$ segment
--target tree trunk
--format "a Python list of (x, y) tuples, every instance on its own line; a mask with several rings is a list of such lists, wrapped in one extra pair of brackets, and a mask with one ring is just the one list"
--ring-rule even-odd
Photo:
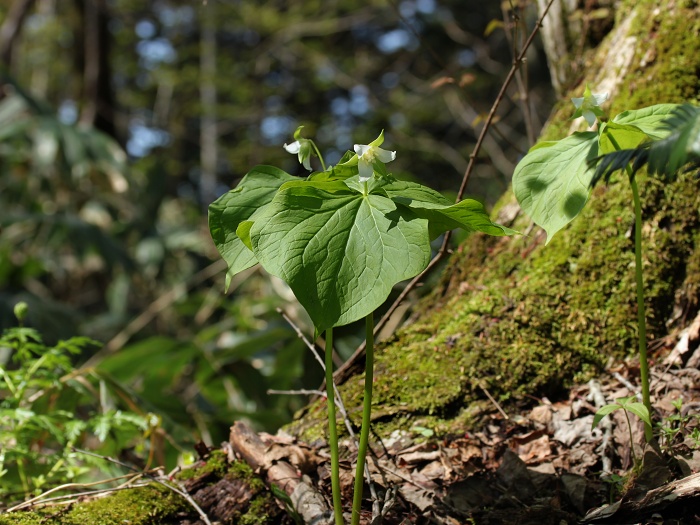
[(83, 4), (84, 58), (84, 82), (83, 95), (85, 100), (80, 119), (81, 123), (91, 125), (111, 136), (116, 138), (115, 112), (115, 101), (111, 82), (109, 16), (105, 0), (84, 0)]
[(6, 17), (0, 28), (0, 61), (7, 72), (10, 72), (13, 46), (23, 26), (24, 21), (35, 0), (16, 0), (12, 4)]
[(200, 47), (200, 98), (202, 109), (202, 113), (200, 137), (200, 150), (201, 168), (199, 189), (200, 193), (200, 201), (204, 208), (217, 197), (216, 192), (218, 153), (217, 143), (218, 139), (218, 131), (216, 111), (217, 101), (217, 91), (215, 82), (217, 49), (216, 34), (216, 5), (212, 3), (202, 7)]

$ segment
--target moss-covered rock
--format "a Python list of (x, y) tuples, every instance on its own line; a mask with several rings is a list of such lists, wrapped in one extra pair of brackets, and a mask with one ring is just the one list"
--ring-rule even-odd
[[(636, 354), (637, 343), (632, 196), (625, 179), (597, 187), (583, 213), (545, 247), (543, 231), (531, 228), (529, 219), (520, 213), (513, 226), (526, 234), (508, 239), (477, 236), (467, 239), (451, 259), (438, 288), (419, 306), (420, 316), (378, 349), (375, 364), (374, 430), (382, 436), (397, 428), (410, 429), (412, 425), (429, 426), (447, 432), (466, 430), (485, 402), (487, 391), (500, 401), (533, 395), (555, 396), (574, 381), (586, 379), (610, 360)], [(700, 91), (700, 16), (696, 2), (648, 1), (624, 3), (617, 15), (617, 26), (625, 29), (613, 34), (585, 59), (590, 76), (580, 82), (596, 86), (598, 82), (614, 86), (609, 114), (659, 103), (697, 102)], [(686, 176), (671, 184), (640, 177), (644, 225), (644, 269), (649, 341), (665, 336), (677, 318), (697, 308), (700, 279), (700, 193), (696, 179)], [(310, 439), (325, 434), (324, 411), (316, 404), (298, 417), (289, 430)], [(542, 138), (561, 139), (571, 132), (571, 109), (568, 99), (557, 105)], [(364, 376), (351, 378), (341, 389), (350, 414), (359, 422)], [(620, 70), (600, 71), (623, 42), (631, 54)], [(508, 192), (497, 205), (497, 209), (513, 209), (514, 197)]]

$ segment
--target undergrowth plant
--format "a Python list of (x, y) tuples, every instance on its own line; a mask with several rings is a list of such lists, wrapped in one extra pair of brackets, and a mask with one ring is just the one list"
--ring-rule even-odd
[(383, 135), (366, 145), (357, 144), (345, 154), (336, 166), (326, 167), (315, 143), (301, 135), (301, 126), (294, 134), (295, 141), (284, 146), (287, 151), (298, 156), (300, 163), (311, 171), (311, 156), (319, 157), (322, 171), (314, 171), (305, 179), (294, 177), (273, 166), (256, 166), (236, 186), (209, 206), (209, 224), (213, 240), (228, 265), (227, 282), (236, 274), (258, 263), (268, 272), (284, 280), (309, 314), (315, 326), (315, 337), (325, 332), (326, 378), (333, 499), (336, 525), (343, 524), (339, 479), (338, 441), (336, 426), (332, 360), (333, 328), (364, 318), (366, 325), (366, 365), (363, 410), (352, 509), (352, 524), (359, 524), (365, 460), (368, 444), (373, 384), (373, 313), (387, 298), (394, 285), (419, 274), (430, 263), (430, 242), (446, 231), (456, 228), (496, 235), (513, 233), (509, 229), (492, 223), (483, 206), (475, 200), (466, 199), (454, 204), (434, 190), (416, 183), (400, 181), (387, 172), (385, 164), (395, 159), (396, 153), (381, 148)]
[(643, 403), (635, 402), (636, 396), (630, 396), (617, 399), (615, 403), (605, 405), (598, 410), (594, 417), (592, 424), (592, 428), (596, 427), (604, 417), (618, 410), (623, 410), (628, 426), (630, 450), (635, 467), (640, 466), (634, 448), (634, 442), (631, 422), (629, 417), (629, 413), (635, 414), (638, 417), (647, 425), (652, 426), (649, 412)]
[(665, 417), (658, 423), (657, 427), (659, 438), (659, 444), (662, 450), (669, 454), (674, 455), (674, 447), (681, 445), (688, 444), (692, 449), (696, 449), (700, 448), (700, 414), (688, 412), (683, 410), (683, 400), (679, 398), (672, 402), (675, 411)]
[(585, 206), (592, 188), (602, 178), (608, 179), (616, 170), (624, 170), (632, 190), (635, 225), (635, 267), (638, 319), (638, 343), (643, 405), (636, 412), (645, 422), (645, 436), (648, 441), (652, 439), (651, 411), (642, 262), (642, 226), (641, 205), (636, 177), (636, 172), (648, 163), (650, 174), (671, 176), (689, 162), (696, 162), (700, 153), (700, 110), (690, 105), (662, 104), (635, 110), (624, 111), (606, 122), (599, 119), (604, 115), (600, 106), (607, 98), (607, 94), (593, 94), (587, 86), (583, 97), (572, 99), (576, 108), (573, 118), (584, 116), (590, 128), (597, 124), (596, 130), (577, 132), (561, 140), (542, 142), (534, 146), (516, 167), (513, 177), (513, 190), (522, 208), (547, 233), (547, 241), (577, 216)]
[(4, 503), (38, 493), (47, 488), (78, 480), (96, 467), (104, 471), (110, 466), (98, 463), (92, 458), (75, 451), (72, 447), (84, 447), (100, 453), (117, 455), (122, 449), (143, 444), (147, 435), (158, 426), (158, 418), (151, 414), (141, 414), (118, 409), (113, 399), (109, 378), (99, 376), (97, 372), (84, 374), (73, 367), (73, 358), (97, 343), (87, 338), (75, 337), (58, 343), (53, 346), (46, 345), (37, 331), (23, 325), (27, 310), (26, 303), (19, 303), (14, 307), (19, 326), (5, 331), (0, 337), (0, 497)]

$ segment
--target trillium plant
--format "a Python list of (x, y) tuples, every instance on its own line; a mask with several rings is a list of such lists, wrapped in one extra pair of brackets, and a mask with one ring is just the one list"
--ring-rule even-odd
[(232, 276), (259, 263), (267, 272), (284, 280), (311, 317), (317, 337), (325, 331), (326, 378), (333, 499), (336, 525), (344, 523), (340, 496), (338, 450), (332, 364), (333, 328), (365, 318), (366, 325), (366, 368), (362, 418), (352, 510), (352, 523), (359, 524), (365, 459), (369, 435), (373, 374), (373, 312), (386, 300), (394, 285), (419, 274), (428, 265), (431, 254), (431, 242), (446, 231), (457, 228), (499, 236), (510, 234), (511, 230), (493, 223), (480, 203), (469, 198), (454, 204), (437, 192), (420, 184), (398, 180), (388, 173), (385, 164), (395, 159), (396, 152), (382, 149), (383, 133), (367, 145), (358, 144), (344, 155), (338, 164), (327, 168), (314, 141), (301, 136), (301, 127), (294, 134), (295, 141), (285, 146), (286, 151), (297, 155), (300, 163), (311, 172), (311, 156), (317, 156), (322, 167), (303, 180), (272, 166), (256, 166), (236, 186), (209, 206), (209, 226), (215, 244), (228, 265), (227, 287)]
[[(592, 188), (602, 176), (609, 178), (611, 172), (620, 169), (625, 171), (632, 189), (635, 223), (635, 267), (638, 315), (638, 338), (643, 409), (646, 413), (641, 418), (645, 423), (645, 436), (648, 442), (652, 437), (651, 412), (642, 265), (641, 206), (635, 173), (642, 166), (638, 159), (649, 159), (648, 153), (672, 149), (665, 144), (677, 135), (682, 138), (687, 135), (676, 130), (680, 112), (694, 117), (698, 113), (676, 104), (663, 104), (622, 112), (606, 122), (601, 120), (604, 114), (600, 106), (608, 98), (608, 94), (593, 94), (587, 86), (583, 98), (572, 98), (576, 111), (572, 118), (584, 117), (590, 128), (597, 124), (596, 129), (575, 133), (559, 141), (542, 142), (534, 146), (516, 167), (513, 177), (513, 191), (522, 208), (547, 233), (547, 241), (577, 216), (585, 206)], [(657, 166), (652, 172), (661, 174), (667, 172), (666, 168)], [(690, 160), (693, 152), (683, 153), (683, 161)], [(671, 157), (655, 154), (651, 159)], [(691, 150), (694, 143), (686, 140)], [(681, 164), (674, 161), (676, 170)]]

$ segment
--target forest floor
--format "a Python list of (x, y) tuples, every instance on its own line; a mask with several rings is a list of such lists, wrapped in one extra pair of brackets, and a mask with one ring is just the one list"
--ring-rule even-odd
[[(389, 524), (428, 523), (450, 524), (508, 524), (641, 523), (700, 523), (700, 348), (693, 350), (700, 340), (700, 321), (696, 321), (670, 352), (659, 348), (651, 372), (651, 394), (657, 423), (654, 443), (643, 448), (644, 424), (634, 415), (617, 410), (592, 429), (594, 415), (601, 406), (638, 393), (639, 364), (633, 361), (615, 366), (596, 379), (570, 389), (566, 400), (533, 399), (517, 408), (511, 404), (506, 409), (493, 402), (493, 411), (483, 415), (472, 431), (460, 435), (436, 436), (425, 428), (425, 436), (399, 431), (373, 446), (374, 458), (370, 463), (376, 500), (372, 511), (372, 494), (367, 490), (361, 523), (384, 523)], [(271, 466), (285, 465), (324, 499), (327, 511), (331, 497), (328, 450), (324, 443), (303, 444), (284, 434), (259, 436), (257, 452), (249, 450), (245, 443), (249, 430), (233, 426), (229, 456), (244, 459), (269, 480), (281, 475), (272, 473)], [(349, 441), (342, 444), (347, 456), (341, 459), (341, 483), (344, 501), (351, 502), (354, 447)], [(642, 468), (635, 468), (635, 457), (643, 459)], [(239, 497), (240, 506), (249, 504)]]
[[(469, 431), (459, 435), (435, 435), (429, 428), (397, 431), (384, 440), (374, 439), (369, 463), (373, 488), (365, 491), (361, 521), (362, 525), (459, 524), (496, 525), (651, 524), (700, 524), (700, 315), (681, 336), (658, 341), (652, 354), (651, 395), (657, 426), (652, 444), (644, 446), (644, 425), (637, 417), (616, 409), (593, 429), (594, 414), (603, 406), (638, 393), (639, 366), (634, 360), (614, 365), (594, 380), (572, 387), (561, 400), (529, 399), (501, 406), (494, 400)], [(329, 451), (326, 442), (303, 443), (283, 432), (273, 435), (256, 433), (239, 421), (232, 426), (230, 439), (219, 448), (196, 447), (201, 459), (191, 468), (165, 475), (157, 483), (104, 496), (83, 496), (63, 509), (37, 502), (18, 512), (0, 515), (0, 525), (74, 525), (90, 523), (101, 525), (233, 525), (294, 524), (333, 525)], [(349, 523), (356, 448), (349, 438), (341, 443), (341, 487), (345, 504), (345, 522)], [(189, 501), (174, 494), (173, 482), (189, 495)], [(642, 458), (641, 467), (635, 467), (635, 458)]]

